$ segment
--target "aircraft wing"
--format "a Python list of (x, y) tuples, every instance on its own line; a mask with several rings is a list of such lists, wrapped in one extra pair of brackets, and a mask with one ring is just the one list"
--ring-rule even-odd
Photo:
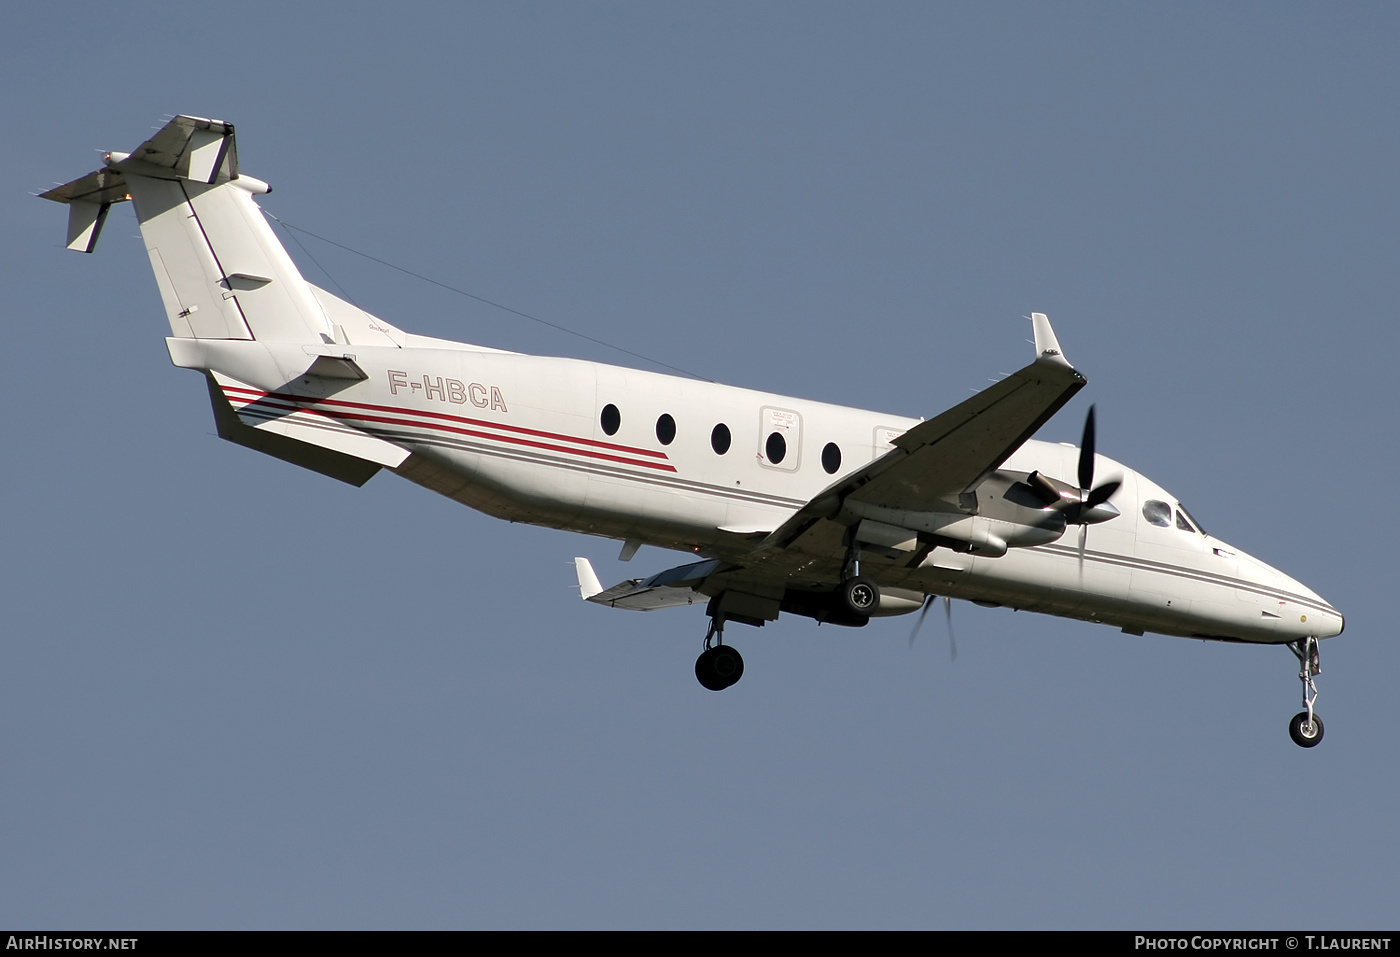
[(850, 502), (909, 512), (959, 512), (959, 495), (972, 491), (1088, 382), (1064, 357), (1046, 316), (1034, 313), (1036, 357), (1032, 363), (949, 410), (910, 429), (893, 441), (895, 449), (840, 479), (807, 503), (747, 554), (737, 554), (669, 569), (645, 579), (631, 579), (604, 590), (587, 559), (575, 559), (582, 598), (616, 608), (647, 610), (693, 604), (718, 595), (728, 616), (756, 623), (776, 618), (783, 596), (805, 591), (817, 596), (830, 591), (844, 562), (847, 526), (836, 519)]
[(910, 429), (894, 440), (894, 450), (842, 478), (801, 508), (760, 544), (758, 551), (786, 548), (824, 519), (834, 518), (848, 501), (908, 511), (956, 511), (959, 496), (976, 488), (1088, 382), (1064, 357), (1046, 315), (1034, 314), (1036, 357), (1032, 363), (949, 410)]

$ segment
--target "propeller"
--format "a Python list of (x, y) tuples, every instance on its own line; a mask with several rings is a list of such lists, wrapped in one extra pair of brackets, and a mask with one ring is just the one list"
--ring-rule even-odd
[(1078, 487), (1074, 488), (1065, 483), (1053, 480), (1036, 471), (1027, 475), (1026, 484), (1039, 501), (1047, 508), (1062, 511), (1068, 524), (1094, 524), (1111, 519), (1120, 513), (1107, 502), (1122, 486), (1121, 478), (1114, 478), (1094, 488), (1096, 430), (1095, 421), (1095, 409), (1091, 406), (1088, 412), (1080, 448), (1077, 472)]
[(1094, 487), (1096, 435), (1096, 420), (1095, 409), (1092, 405), (1087, 414), (1080, 448), (1077, 471), (1078, 488), (1070, 488), (1066, 484), (1050, 479), (1036, 471), (1027, 476), (1026, 483), (1032, 492), (1046, 508), (1061, 511), (1067, 524), (1076, 524), (1080, 526), (1078, 550), (1079, 568), (1081, 584), (1088, 526), (1112, 519), (1121, 513), (1108, 502), (1122, 486), (1121, 477), (1112, 479)]
[[(1097, 487), (1093, 487), (1095, 460), (1096, 427), (1095, 422), (1095, 407), (1091, 405), (1087, 415), (1081, 443), (1077, 477), (1082, 498), (1074, 516), (1067, 516), (1070, 521), (1083, 521), (1089, 517), (1086, 513), (1103, 505), (1121, 488), (1121, 479), (1112, 479)], [(1083, 523), (1088, 524), (1094, 523), (1092, 519)], [(1110, 515), (1100, 520), (1106, 520)]]
[(917, 636), (921, 629), (928, 612), (934, 601), (937, 596), (932, 595), (928, 595), (925, 600), (915, 624), (909, 636), (908, 643), (911, 650)]
[[(925, 601), (909, 637), (909, 645), (911, 649), (929, 611), (938, 596), (928, 595)], [(951, 599), (943, 595), (943, 601), (948, 630), (950, 649), (950, 660), (955, 661), (957, 652), (955, 639), (952, 624)]]
[(1120, 513), (1107, 502), (1118, 491), (1122, 484), (1121, 479), (1112, 479), (1096, 487), (1093, 486), (1095, 462), (1096, 426), (1095, 408), (1092, 404), (1086, 417), (1084, 432), (1081, 443), (1077, 477), (1080, 491), (1080, 501), (1067, 508), (1066, 519), (1069, 523), (1080, 525), (1078, 548), (1078, 571), (1079, 583), (1082, 588), (1088, 526), (1116, 517)]
[(953, 630), (952, 621), (951, 598), (944, 596), (943, 601), (950, 645), (950, 660), (955, 662), (957, 653), (956, 643)]

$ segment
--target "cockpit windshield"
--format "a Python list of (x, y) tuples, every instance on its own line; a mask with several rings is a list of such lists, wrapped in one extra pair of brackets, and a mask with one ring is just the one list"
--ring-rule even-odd
[[(1184, 507), (1177, 503), (1177, 526), (1196, 531), (1203, 535), (1207, 534), (1199, 522), (1184, 509)], [(1188, 523), (1183, 526), (1183, 522)]]
[(1173, 510), (1172, 505), (1162, 501), (1150, 499), (1144, 502), (1142, 512), (1146, 521), (1153, 525), (1170, 529), (1174, 524), (1176, 529), (1192, 533), (1204, 535), (1204, 531), (1199, 524), (1178, 502)]

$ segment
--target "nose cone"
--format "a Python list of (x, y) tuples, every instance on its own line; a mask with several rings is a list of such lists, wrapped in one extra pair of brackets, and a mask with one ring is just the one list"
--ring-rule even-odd
[(1300, 611), (1298, 615), (1299, 621), (1291, 630), (1296, 631), (1300, 637), (1310, 635), (1320, 638), (1335, 637), (1344, 631), (1344, 616), (1336, 609), (1320, 599), (1317, 600), (1324, 606), (1322, 610)]
[(1338, 611), (1329, 605), (1327, 611), (1321, 614), (1322, 625), (1317, 633), (1319, 638), (1333, 637), (1342, 633), (1345, 627), (1344, 616)]
[(1284, 576), (1289, 586), (1286, 590), (1291, 592), (1298, 597), (1289, 607), (1295, 620), (1291, 622), (1285, 617), (1285, 626), (1300, 637), (1311, 635), (1320, 638), (1326, 638), (1338, 635), (1344, 630), (1344, 616), (1315, 592), (1296, 580)]
[(1315, 637), (1324, 638), (1340, 635), (1344, 628), (1344, 618), (1342, 614), (1306, 585), (1272, 567), (1241, 553), (1240, 558), (1240, 577), (1266, 587), (1277, 603), (1277, 614), (1281, 617), (1277, 628), (1289, 638)]

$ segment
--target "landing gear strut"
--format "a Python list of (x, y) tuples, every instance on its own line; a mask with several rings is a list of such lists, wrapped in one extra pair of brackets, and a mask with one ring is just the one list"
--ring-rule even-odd
[(1322, 740), (1324, 729), (1322, 721), (1315, 713), (1314, 706), (1318, 693), (1312, 677), (1320, 673), (1320, 662), (1317, 638), (1308, 637), (1298, 641), (1290, 642), (1288, 646), (1300, 663), (1299, 677), (1303, 684), (1303, 700), (1306, 710), (1294, 716), (1290, 721), (1289, 732), (1293, 742), (1301, 747), (1310, 748), (1316, 746)]
[(696, 661), (695, 668), (696, 677), (703, 687), (711, 691), (722, 691), (733, 685), (742, 677), (744, 665), (741, 655), (731, 646), (723, 644), (724, 618), (717, 616), (712, 618), (704, 642), (704, 649)]

